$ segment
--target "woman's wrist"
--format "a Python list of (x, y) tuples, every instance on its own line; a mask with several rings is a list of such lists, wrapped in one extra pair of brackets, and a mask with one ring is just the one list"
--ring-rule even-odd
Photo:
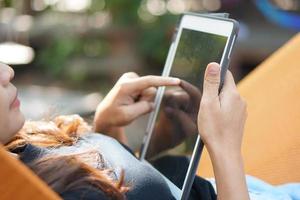
[(103, 134), (111, 137), (115, 139), (124, 144), (126, 144), (128, 143), (127, 136), (126, 138), (124, 127), (111, 126), (107, 126), (101, 125), (95, 123), (94, 127), (94, 131), (98, 133), (102, 133)]
[(238, 200), (242, 199), (248, 200), (249, 198), (246, 182), (244, 167), (243, 159), (240, 152), (226, 151), (227, 150), (222, 151), (218, 151), (212, 150), (214, 151), (210, 151), (210, 155), (212, 162), (215, 177), (217, 185), (218, 199), (225, 199)]
[(223, 148), (218, 148), (210, 149), (209, 152), (217, 185), (218, 199), (225, 199), (238, 200), (243, 199), (248, 200), (249, 198), (247, 188), (242, 155), (240, 151), (233, 151), (232, 149), (228, 149), (221, 147)]
[(225, 145), (219, 144), (215, 143), (217, 144), (206, 144), (206, 147), (210, 156), (212, 160), (219, 160), (228, 159), (233, 160), (242, 161), (242, 159), (241, 148), (237, 148), (229, 145)]
[(109, 127), (111, 128), (107, 129), (106, 134), (107, 132), (107, 135), (113, 138), (114, 138), (120, 142), (127, 145), (128, 143), (127, 137), (126, 137), (124, 128), (122, 127)]

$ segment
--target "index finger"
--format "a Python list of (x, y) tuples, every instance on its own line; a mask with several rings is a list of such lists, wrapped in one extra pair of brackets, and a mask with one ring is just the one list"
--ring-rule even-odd
[(180, 79), (171, 77), (165, 77), (159, 76), (149, 75), (147, 76), (140, 77), (130, 80), (128, 83), (128, 90), (133, 91), (140, 91), (151, 87), (168, 86), (175, 86), (180, 84)]

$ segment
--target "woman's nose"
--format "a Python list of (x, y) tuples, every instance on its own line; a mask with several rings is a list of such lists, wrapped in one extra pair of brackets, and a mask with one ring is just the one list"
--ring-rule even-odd
[(1, 63), (0, 64), (0, 83), (4, 85), (6, 85), (13, 79), (14, 75), (14, 70), (9, 66), (5, 64)]

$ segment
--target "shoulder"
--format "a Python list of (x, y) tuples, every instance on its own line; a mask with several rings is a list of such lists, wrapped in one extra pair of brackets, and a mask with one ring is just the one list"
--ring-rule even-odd
[(96, 188), (92, 186), (87, 186), (79, 188), (70, 190), (65, 192), (61, 194), (61, 197), (65, 200), (109, 200), (110, 198), (105, 195), (101, 190)]
[(99, 142), (97, 141), (112, 143), (118, 144), (119, 143), (116, 139), (106, 135), (99, 133), (94, 133), (90, 132), (92, 133), (87, 133), (81, 136), (80, 138), (81, 140), (90, 141), (95, 141)]
[(88, 134), (81, 136), (81, 139), (90, 143), (95, 144), (99, 144), (102, 146), (107, 146), (110, 150), (114, 145), (117, 149), (117, 147), (122, 147), (135, 157), (135, 155), (131, 148), (128, 146), (120, 142), (114, 138), (111, 137), (103, 134), (97, 133), (88, 133)]

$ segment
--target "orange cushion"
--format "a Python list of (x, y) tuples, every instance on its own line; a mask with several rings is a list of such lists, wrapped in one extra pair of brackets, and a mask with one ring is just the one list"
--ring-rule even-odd
[(0, 145), (0, 200), (22, 200), (26, 199), (35, 200), (57, 200), (62, 199), (55, 193), (30, 170), (18, 160), (10, 155), (8, 153), (3, 147), (4, 146)]
[[(246, 100), (248, 104), (248, 118), (246, 124), (244, 141), (242, 149), (245, 162), (246, 173), (260, 178), (273, 184), (279, 184), (289, 182), (300, 182), (300, 34), (298, 34), (258, 67), (237, 85), (241, 94)], [(198, 174), (207, 177), (213, 176), (211, 164), (206, 151), (201, 159)]]

